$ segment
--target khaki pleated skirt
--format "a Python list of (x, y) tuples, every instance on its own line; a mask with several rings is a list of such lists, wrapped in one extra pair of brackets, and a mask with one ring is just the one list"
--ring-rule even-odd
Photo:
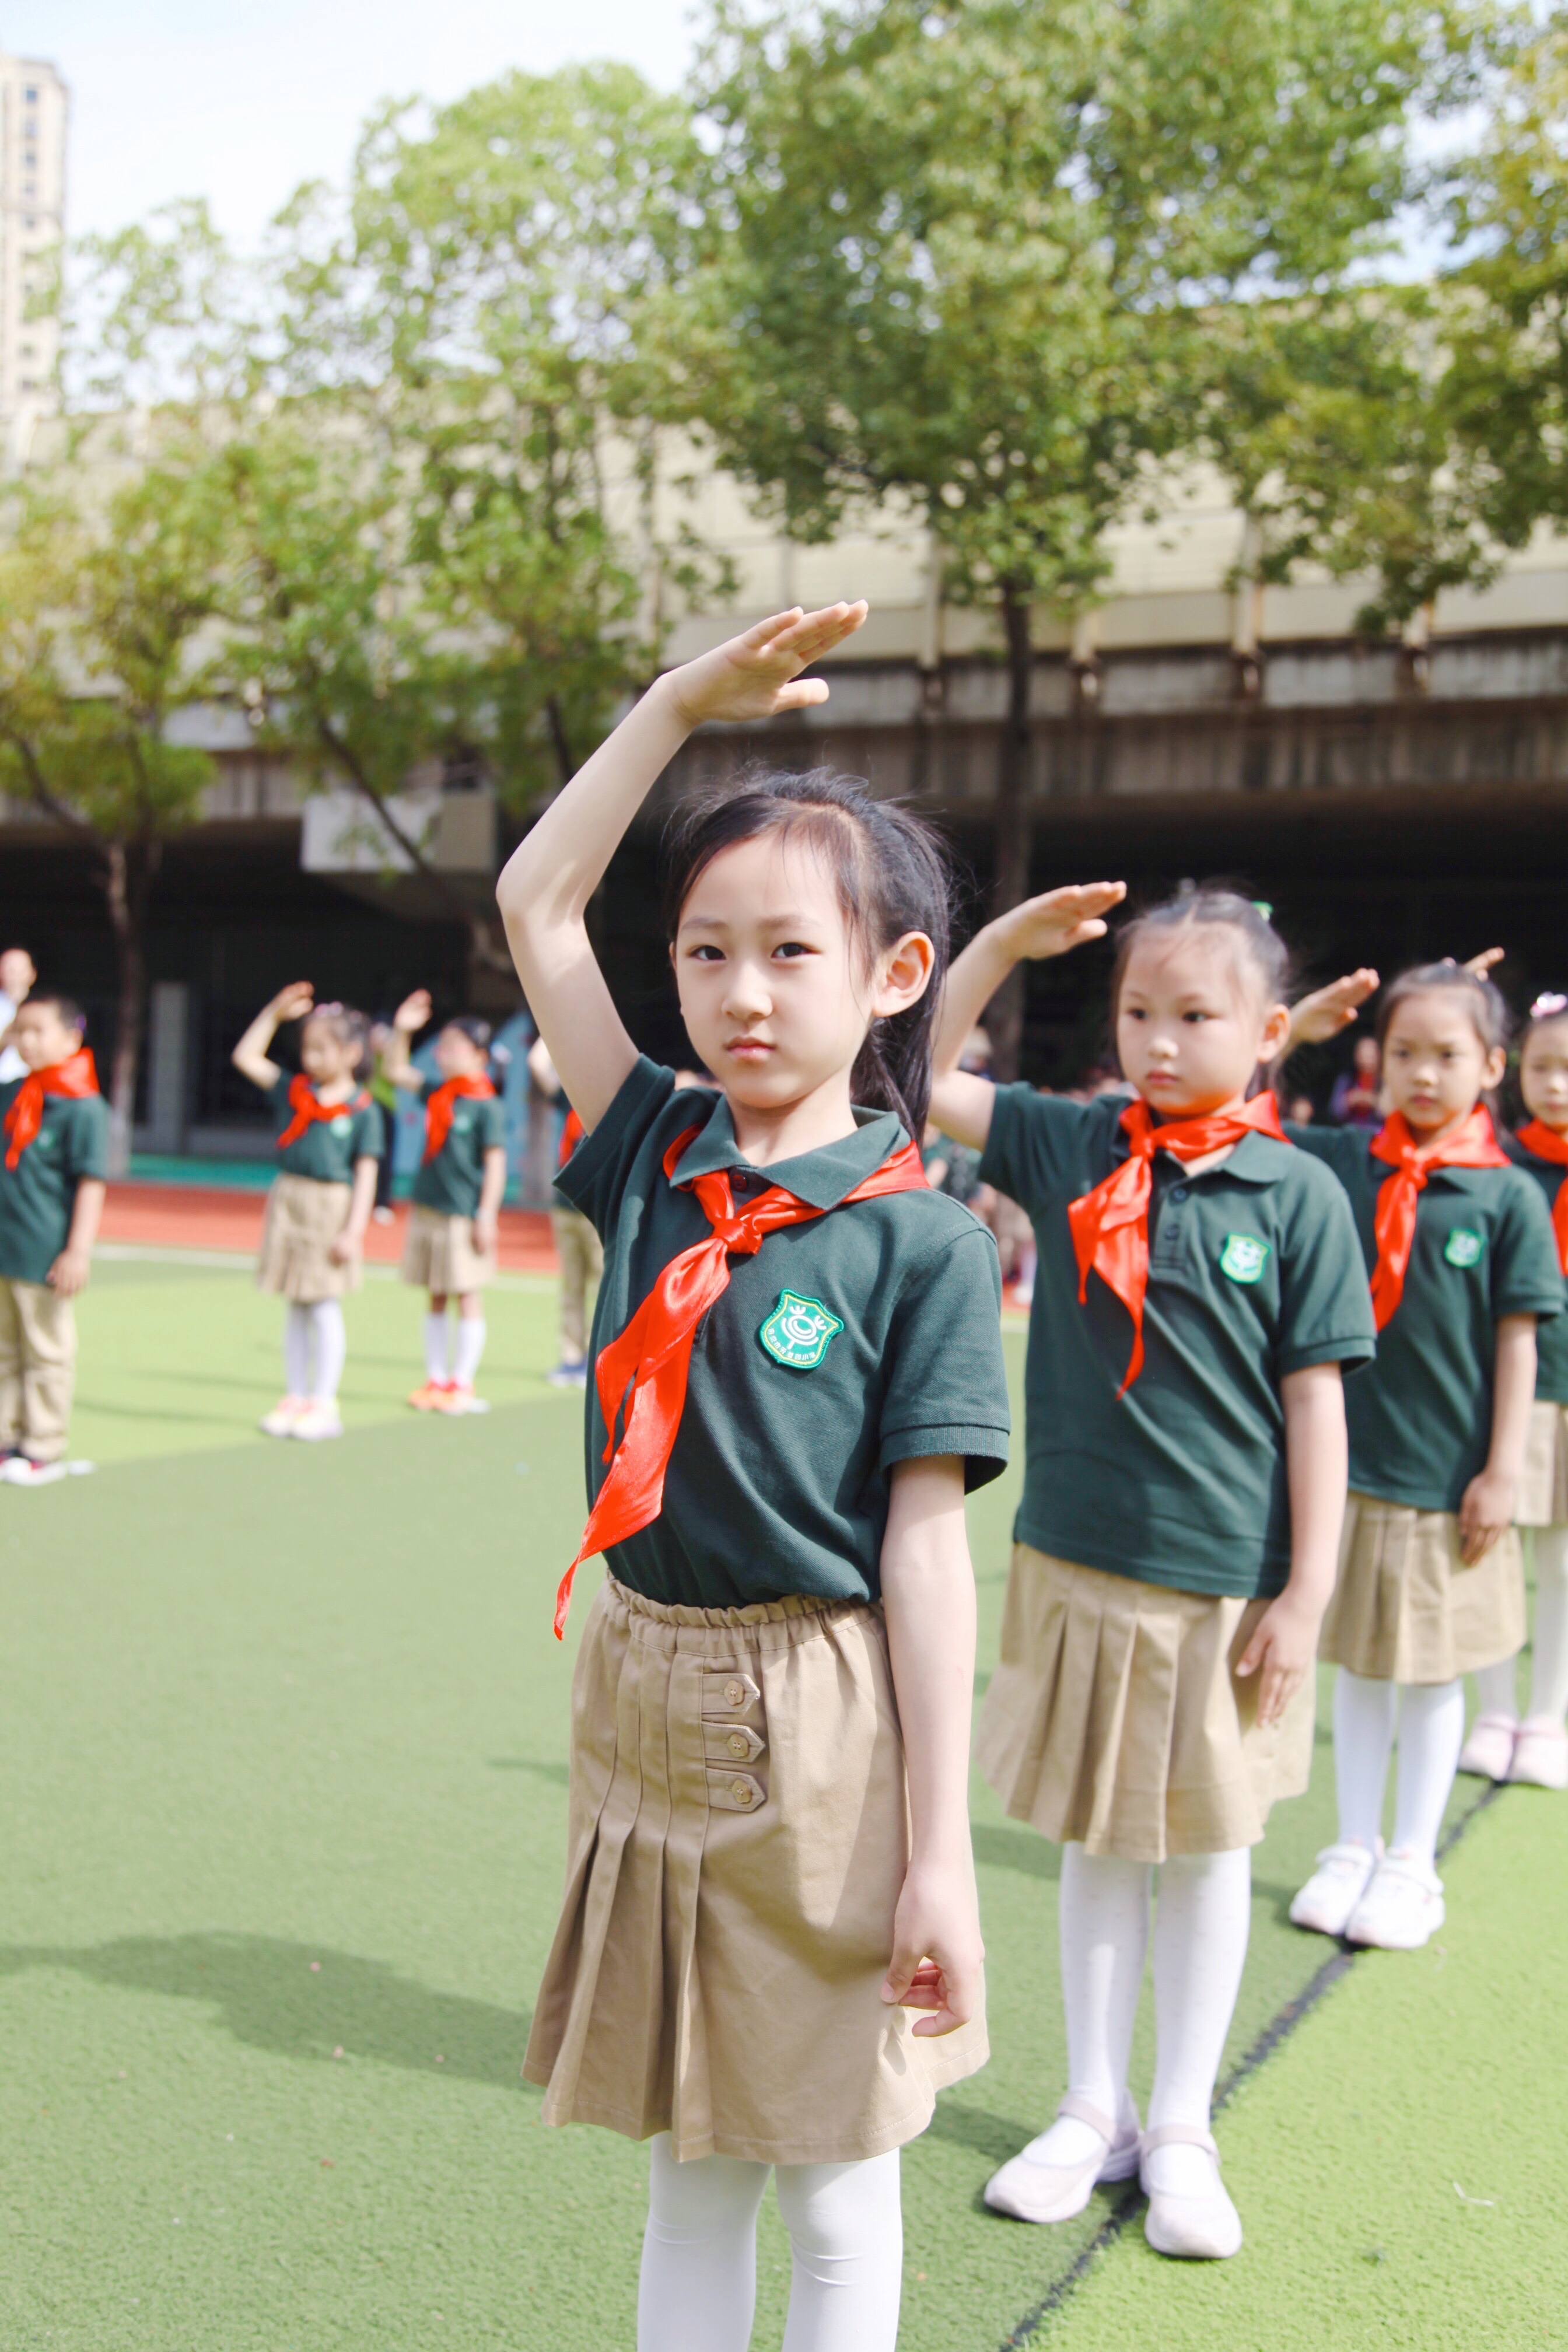
[(264, 1292), (280, 1294), (293, 1303), (310, 1304), (343, 1296), (362, 1284), (363, 1269), (357, 1257), (348, 1265), (336, 1263), (329, 1255), (330, 1247), (347, 1224), (353, 1187), (283, 1172), (275, 1177), (268, 1195), (257, 1275), (257, 1286)]
[(1511, 1527), (1474, 1567), (1463, 1566), (1457, 1514), (1423, 1511), (1352, 1491), (1348, 1497), (1338, 1578), (1321, 1633), (1319, 1655), (1362, 1676), (1409, 1685), (1440, 1685), (1513, 1655), (1523, 1644), (1526, 1628), (1524, 1577), (1519, 1535)]
[(1010, 1813), (1057, 1843), (1080, 1842), (1089, 1853), (1143, 1862), (1251, 1846), (1261, 1840), (1272, 1802), (1303, 1792), (1310, 1778), (1315, 1716), (1310, 1677), (1273, 1727), (1258, 1724), (1258, 1676), (1240, 1679), (1233, 1672), (1268, 1602), (1190, 1594), (1056, 1559), (1022, 1543), (1015, 1545), (1005, 1606), (1000, 1657), (982, 1709), (977, 1742), (979, 1766)]
[(474, 1247), (472, 1218), (445, 1213), (417, 1202), (412, 1205), (400, 1266), (402, 1281), (422, 1286), (436, 1294), (463, 1294), (475, 1291), (491, 1282), (496, 1269), (494, 1257), (482, 1255)]
[(1568, 1406), (1539, 1399), (1533, 1403), (1523, 1466), (1519, 1487), (1516, 1523), (1521, 1527), (1544, 1527), (1568, 1524)]
[(949, 2036), (915, 2038), (912, 2012), (880, 2001), (909, 1845), (903, 1754), (879, 1610), (800, 1598), (730, 1612), (659, 1606), (607, 1580), (593, 1603), (574, 1676), (566, 1899), (537, 2002), (523, 2074), (546, 2087), (545, 2123), (591, 2122), (638, 2139), (668, 2131), (678, 2161), (722, 2155), (780, 2163), (849, 2161), (881, 2153), (917, 2136), (931, 2119), (936, 2089), (979, 2069), (988, 2055), (983, 2016)]

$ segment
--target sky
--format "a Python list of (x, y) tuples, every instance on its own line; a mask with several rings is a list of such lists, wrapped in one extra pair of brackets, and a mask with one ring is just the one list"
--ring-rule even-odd
[(565, 63), (609, 57), (633, 63), (662, 88), (680, 81), (693, 50), (690, 0), (0, 0), (0, 50), (54, 62), (72, 89), (67, 232), (110, 232), (177, 195), (205, 195), (229, 237), (247, 245), (302, 179), (343, 177), (361, 121), (383, 97), (415, 95), (445, 100), (513, 67), (548, 72)]

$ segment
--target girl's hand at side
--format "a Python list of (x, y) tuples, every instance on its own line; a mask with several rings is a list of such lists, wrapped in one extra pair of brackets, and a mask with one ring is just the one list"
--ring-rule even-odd
[(1515, 1480), (1489, 1467), (1474, 1477), (1465, 1490), (1458, 1515), (1461, 1557), (1465, 1567), (1475, 1566), (1501, 1537), (1514, 1518)]
[(826, 701), (829, 690), (824, 680), (801, 680), (800, 671), (852, 635), (865, 621), (869, 607), (861, 600), (852, 604), (843, 603), (807, 614), (797, 607), (765, 619), (742, 635), (669, 673), (661, 683), (688, 730), (710, 720), (754, 721)]
[(332, 1263), (344, 1265), (352, 1265), (360, 1255), (362, 1248), (362, 1238), (345, 1232), (335, 1237), (329, 1246), (328, 1255)]
[(924, 2011), (912, 2032), (922, 2039), (945, 2035), (969, 2021), (979, 2011), (984, 1951), (973, 1873), (965, 1858), (944, 1866), (910, 1864), (895, 1912), (893, 1952), (880, 1994), (885, 2003)]
[(1026, 900), (997, 919), (995, 928), (1013, 961), (1051, 959), (1106, 935), (1108, 926), (1103, 918), (1127, 896), (1125, 882), (1106, 882), (1062, 887)]
[(1380, 974), (1373, 968), (1361, 968), (1301, 998), (1292, 1008), (1289, 1047), (1330, 1040), (1350, 1025), (1380, 984)]
[(1279, 1721), (1315, 1664), (1322, 1612), (1288, 1589), (1274, 1601), (1260, 1620), (1236, 1669), (1238, 1679), (1258, 1674), (1258, 1722), (1266, 1728)]

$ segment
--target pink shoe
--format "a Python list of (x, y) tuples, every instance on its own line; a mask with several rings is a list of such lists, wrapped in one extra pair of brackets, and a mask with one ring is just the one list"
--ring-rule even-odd
[(1511, 1782), (1530, 1784), (1554, 1790), (1568, 1790), (1568, 1731), (1551, 1722), (1527, 1720), (1519, 1729), (1508, 1778)]
[(1477, 1718), (1458, 1759), (1458, 1771), (1500, 1783), (1510, 1780), (1519, 1727), (1513, 1719), (1496, 1714), (1482, 1713)]

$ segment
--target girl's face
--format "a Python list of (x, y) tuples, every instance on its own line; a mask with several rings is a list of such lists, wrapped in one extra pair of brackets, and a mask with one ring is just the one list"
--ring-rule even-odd
[(1500, 1083), (1506, 1060), (1502, 1048), (1488, 1048), (1477, 1029), (1468, 990), (1441, 987), (1422, 990), (1400, 1001), (1390, 1018), (1383, 1045), (1383, 1081), (1394, 1110), (1402, 1113), (1414, 1134), (1436, 1142), (1467, 1118), (1484, 1090)]
[(722, 850), (698, 877), (682, 908), (672, 955), (680, 1005), (693, 1049), (730, 1097), (753, 1110), (785, 1108), (849, 1073), (872, 1021), (917, 1003), (929, 982), (934, 955), (930, 939), (912, 931), (879, 957), (870, 971), (849, 929), (832, 873), (815, 847), (769, 833)]
[(1289, 1030), (1289, 1008), (1266, 1003), (1260, 979), (1223, 926), (1194, 924), (1170, 932), (1146, 932), (1133, 944), (1123, 977), (1116, 1016), (1117, 1045), (1123, 1073), (1159, 1119), (1194, 1118), (1242, 1104), (1259, 1065), (1270, 1061), (1282, 1050)]
[(443, 1077), (482, 1076), (487, 1071), (488, 1056), (462, 1030), (447, 1026), (438, 1034), (435, 1047), (435, 1060)]
[(342, 1036), (330, 1017), (317, 1016), (306, 1020), (300, 1040), (300, 1064), (305, 1074), (314, 1085), (333, 1085), (352, 1076), (359, 1055), (356, 1045)]
[(1534, 1024), (1524, 1041), (1520, 1066), (1521, 1089), (1527, 1109), (1545, 1125), (1559, 1131), (1568, 1131), (1568, 1015)]

